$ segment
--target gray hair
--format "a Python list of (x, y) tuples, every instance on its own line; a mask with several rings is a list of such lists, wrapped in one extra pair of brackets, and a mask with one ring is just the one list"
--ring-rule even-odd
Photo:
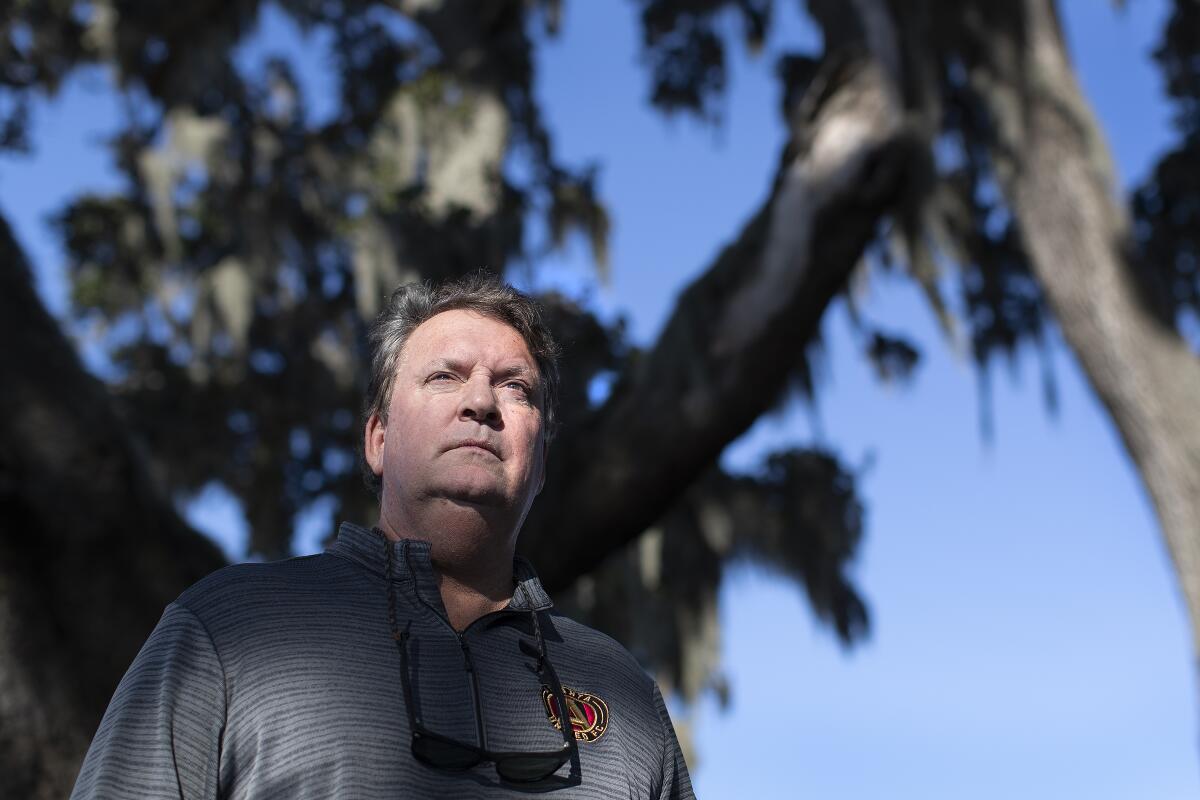
[[(541, 307), (534, 299), (481, 270), (462, 278), (434, 285), (427, 282), (401, 285), (394, 291), (368, 331), (370, 373), (364, 402), (361, 431), (373, 413), (386, 422), (396, 372), (404, 346), (416, 328), (438, 314), (452, 310), (469, 310), (505, 323), (520, 334), (537, 364), (540, 376), (545, 437), (548, 443), (556, 433), (559, 384), (558, 358), (561, 351), (542, 319)], [(368, 487), (378, 495), (382, 487), (382, 479), (372, 471), (363, 457), (362, 472)]]

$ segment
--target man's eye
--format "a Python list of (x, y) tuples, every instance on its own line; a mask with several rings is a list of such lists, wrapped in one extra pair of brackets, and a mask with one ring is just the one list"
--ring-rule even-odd
[(453, 380), (454, 376), (449, 373), (445, 372), (438, 372), (431, 375), (428, 380), (431, 382), (438, 381)]
[(503, 385), (509, 388), (516, 389), (522, 393), (528, 395), (531, 391), (529, 386), (519, 381), (511, 381)]

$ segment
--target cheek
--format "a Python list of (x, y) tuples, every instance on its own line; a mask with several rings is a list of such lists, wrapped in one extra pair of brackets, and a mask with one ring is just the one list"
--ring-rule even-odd
[(392, 409), (388, 433), (389, 437), (389, 446), (393, 439), (401, 443), (409, 442), (430, 436), (433, 429), (435, 417), (435, 409), (428, 407), (414, 407), (410, 404), (401, 404)]
[(540, 426), (536, 426), (527, 433), (525, 442), (527, 463), (535, 467), (541, 464), (544, 460), (545, 450), (544, 437)]
[(394, 469), (397, 466), (402, 466), (407, 459), (400, 457), (406, 453), (411, 453), (420, 446), (419, 442), (414, 440), (414, 430), (419, 430), (419, 426), (415, 428), (401, 416), (394, 416), (388, 427), (385, 438), (385, 462)]

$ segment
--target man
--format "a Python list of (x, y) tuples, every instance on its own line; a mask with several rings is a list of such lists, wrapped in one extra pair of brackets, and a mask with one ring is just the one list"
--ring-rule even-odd
[(169, 607), (118, 687), (82, 766), (73, 797), (292, 798), (489, 797), (548, 792), (560, 798), (691, 798), (690, 780), (659, 690), (628, 653), (609, 638), (555, 613), (531, 566), (513, 554), (519, 529), (543, 482), (557, 394), (556, 348), (531, 299), (479, 274), (438, 288), (411, 284), (397, 289), (371, 330), (372, 357), (363, 434), (364, 473), (380, 496), (379, 525), (371, 530), (344, 523), (333, 546), (322, 555), (224, 568), (187, 590)]

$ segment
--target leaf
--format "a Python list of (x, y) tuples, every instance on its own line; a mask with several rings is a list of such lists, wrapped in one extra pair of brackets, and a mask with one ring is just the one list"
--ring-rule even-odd
[(244, 351), (252, 315), (253, 301), (253, 285), (243, 262), (231, 255), (219, 262), (212, 270), (209, 277), (213, 299), (220, 317), (237, 350)]

